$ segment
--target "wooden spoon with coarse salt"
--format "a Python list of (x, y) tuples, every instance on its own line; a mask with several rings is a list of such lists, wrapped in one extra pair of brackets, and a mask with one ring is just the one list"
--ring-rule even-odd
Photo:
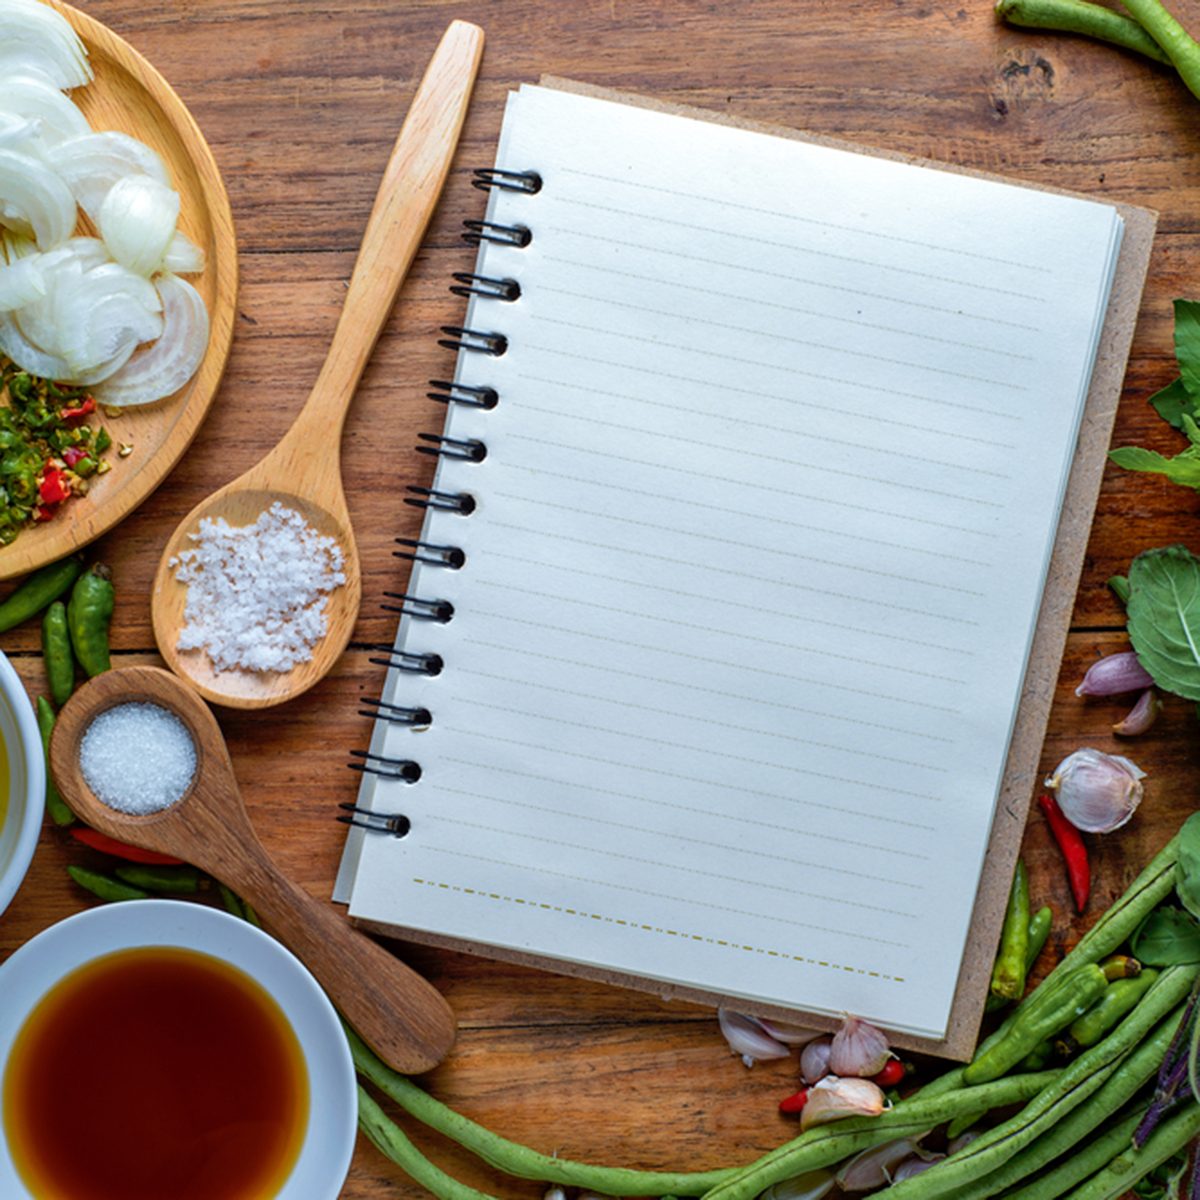
[[(347, 645), (359, 608), (361, 593), (360, 567), (340, 474), (340, 438), (345, 416), (372, 350), (421, 241), (449, 170), (482, 54), (483, 31), (457, 19), (450, 24), (426, 70), (384, 172), (328, 355), (306, 403), (287, 434), (263, 460), (192, 509), (170, 537), (157, 569), (151, 600), (154, 633), (165, 663), (209, 701), (236, 708), (260, 708), (286, 701), (304, 692), (327, 673)], [(345, 582), (331, 593), (325, 607), (326, 633), (313, 649), (312, 658), (285, 671), (216, 670), (203, 650), (180, 651), (177, 646), (184, 620), (187, 586), (175, 580), (171, 561), (189, 547), (202, 519), (221, 520), (234, 527), (250, 525), (276, 501), (301, 515), (317, 533), (333, 538), (343, 551)]]

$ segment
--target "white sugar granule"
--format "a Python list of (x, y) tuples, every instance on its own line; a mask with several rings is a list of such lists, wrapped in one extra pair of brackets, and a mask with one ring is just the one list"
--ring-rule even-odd
[(325, 596), (345, 582), (343, 551), (334, 538), (318, 534), (299, 513), (276, 501), (249, 526), (232, 527), (223, 519), (204, 519), (189, 539), (196, 545), (168, 561), (179, 581), (188, 585), (183, 627), (176, 646), (180, 650), (204, 649), (216, 670), (285, 671), (312, 658), (313, 648), (326, 633)]
[(121, 812), (143, 815), (168, 808), (183, 796), (195, 773), (197, 758), (192, 736), (178, 716), (161, 706), (146, 702), (127, 702), (101, 712), (88, 726), (80, 743), (80, 765), (86, 783), (103, 803)]

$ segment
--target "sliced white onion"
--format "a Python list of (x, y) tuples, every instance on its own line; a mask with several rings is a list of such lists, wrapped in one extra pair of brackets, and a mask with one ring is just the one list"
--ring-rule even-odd
[(62, 290), (69, 291), (83, 279), (83, 266), (63, 247), (57, 250), (26, 261), (38, 263), (46, 289), (44, 295), (15, 311), (14, 316), (21, 332), (36, 348), (68, 362), (57, 317), (56, 300)]
[(193, 274), (202, 272), (205, 265), (205, 252), (181, 232), (177, 231), (173, 237), (162, 264), (164, 270), (177, 274)]
[(91, 81), (92, 74), (84, 45), (69, 23), (61, 14), (36, 0), (0, 0), (0, 77), (13, 74), (21, 63), (37, 64), (61, 90), (81, 86)]
[(99, 232), (113, 259), (132, 270), (148, 277), (160, 269), (175, 233), (180, 209), (180, 197), (176, 191), (147, 176), (131, 175), (122, 178), (112, 185), (100, 208), (98, 219)]
[(162, 332), (161, 302), (153, 284), (113, 262), (87, 272), (74, 285), (58, 287), (55, 298), (54, 319), (59, 335), (59, 350), (69, 363), (72, 376), (90, 371), (122, 354), (127, 361), (139, 344), (156, 340)]
[(50, 249), (66, 241), (73, 232), (77, 217), (75, 201), (65, 183), (42, 161), (16, 151), (0, 148), (0, 223), (20, 233), (32, 232), (41, 250)]
[(95, 399), (106, 405), (117, 407), (147, 404), (170, 395), (179, 390), (194, 374), (204, 357), (208, 345), (209, 323), (208, 314), (203, 298), (187, 281), (168, 274), (155, 281), (163, 306), (164, 328), (161, 337), (150, 346), (138, 351), (126, 365), (94, 389)]
[(19, 75), (0, 76), (0, 110), (40, 122), (40, 134), (48, 146), (69, 138), (78, 137), (90, 132), (90, 125), (73, 101), (44, 76), (30, 72)]
[(0, 148), (12, 149), (36, 158), (44, 157), (45, 145), (40, 133), (40, 121), (13, 113), (0, 111)]
[(42, 272), (35, 259), (21, 259), (11, 264), (0, 266), (0, 311), (9, 311), (20, 308), (42, 298), (46, 292), (46, 287)]
[(67, 183), (79, 204), (93, 221), (98, 221), (100, 208), (112, 187), (119, 179), (129, 175), (145, 175), (166, 186), (170, 186), (170, 177), (159, 155), (144, 143), (126, 134), (114, 131), (93, 132), (58, 143), (45, 152), (46, 160)]
[(22, 334), (11, 313), (0, 312), (0, 351), (28, 373), (52, 380), (64, 380), (69, 369), (68, 364), (60, 357), (46, 353), (35, 346)]

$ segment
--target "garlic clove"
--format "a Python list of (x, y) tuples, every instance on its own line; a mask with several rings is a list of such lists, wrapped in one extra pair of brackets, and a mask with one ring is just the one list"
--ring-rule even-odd
[(898, 1183), (926, 1171), (947, 1157), (941, 1154), (934, 1154), (925, 1156), (915, 1156), (904, 1161), (897, 1167), (892, 1179), (892, 1183)]
[(883, 1033), (871, 1024), (853, 1016), (847, 1016), (833, 1038), (828, 1065), (831, 1073), (838, 1076), (872, 1077), (882, 1071), (891, 1056), (890, 1048)]
[(1045, 783), (1053, 791), (1064, 815), (1079, 829), (1085, 832), (1108, 833), (1126, 824), (1134, 814), (1143, 797), (1142, 781), (1146, 774), (1129, 759), (1090, 748), (1084, 748), (1074, 752), (1061, 762)]
[(917, 1141), (911, 1138), (904, 1138), (864, 1150), (842, 1166), (836, 1177), (838, 1187), (844, 1191), (851, 1192), (867, 1191), (882, 1187), (889, 1183), (896, 1167), (917, 1152)]
[(1118, 723), (1113, 725), (1113, 732), (1120, 736), (1137, 736), (1150, 730), (1163, 706), (1153, 686), (1144, 691), (1130, 712)]
[(775, 1183), (761, 1194), (760, 1200), (820, 1200), (832, 1190), (835, 1184), (835, 1177), (831, 1172), (824, 1170), (814, 1170), (792, 1178)]
[(812, 1086), (805, 1106), (801, 1113), (801, 1131), (822, 1124), (853, 1116), (879, 1116), (884, 1110), (887, 1104), (882, 1090), (868, 1079), (849, 1077), (844, 1078), (828, 1075)]
[(765, 1032), (779, 1042), (793, 1046), (803, 1046), (820, 1036), (823, 1031), (761, 1017), (755, 1019)]
[(743, 1063), (748, 1067), (752, 1067), (756, 1061), (786, 1058), (790, 1055), (790, 1048), (768, 1035), (756, 1019), (729, 1009), (718, 1008), (718, 1018), (720, 1029), (733, 1053), (741, 1056)]
[(812, 1084), (828, 1075), (830, 1070), (829, 1063), (832, 1041), (830, 1037), (823, 1037), (807, 1043), (802, 1052), (800, 1058), (801, 1077), (805, 1084)]
[(1078, 696), (1112, 696), (1145, 689), (1153, 685), (1153, 678), (1141, 665), (1135, 652), (1131, 650), (1108, 655), (1098, 660), (1088, 669), (1074, 693)]

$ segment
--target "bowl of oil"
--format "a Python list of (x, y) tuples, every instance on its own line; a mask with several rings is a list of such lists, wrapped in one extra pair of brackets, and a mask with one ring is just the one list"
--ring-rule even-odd
[(0, 653), (0, 915), (8, 907), (27, 871), (34, 852), (44, 813), (45, 777), (44, 758), (34, 711), (19, 677), (7, 657)]
[(78, 913), (38, 934), (0, 967), (0, 1197), (17, 1200), (56, 1196), (120, 1200), (337, 1200), (347, 1175), (356, 1137), (357, 1095), (352, 1058), (335, 1010), (312, 976), (285, 947), (253, 926), (203, 904), (158, 899), (122, 903)]

